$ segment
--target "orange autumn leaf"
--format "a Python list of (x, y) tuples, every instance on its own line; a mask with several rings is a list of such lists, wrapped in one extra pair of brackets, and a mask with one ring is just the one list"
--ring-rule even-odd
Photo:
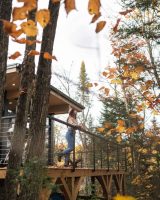
[(24, 0), (24, 6), (28, 11), (32, 11), (32, 10), (36, 9), (37, 5), (37, 0)]
[(107, 128), (112, 128), (112, 124), (109, 122), (105, 122), (104, 127)]
[(98, 21), (95, 32), (97, 33), (101, 31), (105, 26), (106, 25), (106, 21), (100, 21), (99, 23)]
[(106, 95), (108, 96), (110, 91), (110, 89), (109, 88), (105, 88), (104, 90)]
[(134, 132), (135, 130), (135, 128), (133, 127), (129, 127), (128, 129), (127, 127), (126, 134), (130, 134)]
[(21, 53), (17, 51), (15, 53), (10, 56), (9, 55), (9, 59), (14, 59), (14, 60), (20, 56), (21, 56)]
[(22, 31), (24, 30), (21, 29), (17, 30), (11, 33), (10, 36), (14, 37), (12, 38), (17, 38), (24, 32)]
[(32, 37), (37, 35), (38, 31), (37, 27), (34, 21), (30, 20), (26, 21), (28, 22), (23, 22), (21, 25), (21, 27), (23, 31), (27, 36), (31, 36)]
[(120, 135), (116, 137), (116, 140), (119, 144), (122, 140), (122, 137)]
[(17, 25), (12, 22), (10, 22), (6, 20), (1, 20), (3, 23), (3, 27), (4, 31), (8, 34), (10, 34), (16, 31)]
[(95, 88), (97, 85), (98, 87), (98, 83), (94, 83)]
[(28, 54), (28, 56), (33, 56), (41, 54), (39, 52), (35, 50), (31, 50)]
[(43, 28), (49, 23), (50, 19), (50, 11), (46, 9), (42, 9), (36, 12), (36, 19), (40, 24)]
[(129, 9), (129, 10), (119, 12), (120, 14), (125, 16), (126, 15), (129, 13), (130, 13), (134, 10)]
[(11, 40), (20, 44), (24, 44), (31, 45), (37, 43), (42, 43), (38, 40), (27, 40), (24, 38), (19, 38), (21, 39), (17, 39)]
[(59, 3), (61, 1), (59, 0), (52, 0), (52, 3)]
[(104, 71), (102, 74), (103, 76), (107, 76), (108, 74), (108, 73)]
[(13, 20), (13, 21), (26, 19), (28, 14), (27, 13), (27, 9), (24, 7), (14, 7), (12, 14)]
[(69, 13), (69, 12), (76, 9), (75, 2), (75, 0), (66, 0), (64, 1), (65, 5), (65, 9), (67, 13), (68, 15)]
[(114, 27), (113, 26), (113, 31), (116, 33), (118, 31), (118, 27), (121, 20), (120, 18), (118, 19), (117, 20), (117, 21)]
[(106, 129), (102, 127), (99, 128), (97, 128), (97, 131), (102, 132)]
[(99, 13), (94, 15), (91, 21), (91, 23), (93, 23), (97, 20), (98, 20), (101, 15), (100, 11)]
[(125, 132), (126, 128), (127, 127), (121, 126), (117, 126), (116, 129), (117, 132), (121, 133)]
[(44, 59), (50, 60), (55, 59), (53, 60), (57, 60), (55, 56), (53, 56), (47, 52), (43, 52), (45, 53), (43, 55)]
[(119, 126), (125, 126), (125, 121), (123, 120), (118, 120), (117, 122)]
[(88, 10), (89, 14), (94, 15), (92, 14), (96, 15), (99, 15), (100, 11), (100, 7), (101, 5), (100, 0), (89, 0), (88, 5)]

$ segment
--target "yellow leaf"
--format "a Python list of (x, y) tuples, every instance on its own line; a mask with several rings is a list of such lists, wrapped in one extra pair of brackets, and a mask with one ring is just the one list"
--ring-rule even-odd
[(121, 136), (117, 136), (116, 139), (116, 140), (119, 144), (122, 140), (122, 137)]
[(116, 129), (117, 132), (121, 133), (125, 132), (126, 128), (127, 127), (121, 126), (117, 126)]
[(134, 72), (130, 72), (130, 77), (131, 75), (132, 79), (137, 80), (139, 78), (139, 74), (137, 72), (133, 71)]
[(89, 87), (93, 87), (93, 84), (92, 83), (88, 83), (87, 85), (88, 89)]
[(50, 14), (49, 10), (45, 9), (42, 9), (36, 12), (36, 19), (40, 24), (43, 28), (49, 23), (50, 19)]
[(159, 111), (158, 113), (158, 111), (154, 109), (152, 112), (153, 115), (156, 116), (154, 115), (159, 115), (160, 113)]
[(55, 59), (53, 60), (57, 60), (55, 56), (53, 56), (47, 52), (44, 52), (44, 56), (43, 54), (44, 59), (50, 60)]
[(21, 53), (17, 51), (8, 58), (10, 59), (14, 59), (14, 60), (20, 56), (21, 56)]
[(101, 127), (102, 128), (97, 128), (97, 131), (102, 132), (103, 132), (105, 128)]
[(118, 194), (117, 196), (112, 199), (115, 200), (136, 200), (134, 197), (130, 196), (123, 196)]
[(26, 19), (27, 17), (28, 16), (26, 7), (14, 7), (12, 15), (13, 19), (13, 21)]
[(122, 84), (122, 80), (117, 78), (118, 79), (115, 79), (111, 80), (111, 83), (114, 84)]
[(101, 31), (104, 27), (106, 25), (106, 21), (100, 21), (99, 23), (98, 21), (95, 32), (97, 33)]
[(141, 123), (139, 126), (140, 129), (144, 129), (144, 123)]
[(41, 54), (39, 52), (35, 50), (31, 50), (28, 54), (28, 56), (33, 56)]
[(65, 9), (67, 13), (68, 15), (69, 13), (69, 12), (75, 9), (76, 9), (75, 2), (75, 0), (65, 0), (64, 4), (65, 2)]
[(36, 25), (34, 21), (30, 20), (26, 21), (28, 22), (23, 22), (21, 25), (21, 27), (23, 31), (27, 36), (32, 36), (30, 37), (35, 36), (36, 36), (38, 32), (37, 26)]
[(100, 11), (100, 7), (101, 5), (100, 0), (89, 0), (88, 5), (88, 10), (89, 14), (94, 15), (92, 14), (96, 15), (99, 15)]

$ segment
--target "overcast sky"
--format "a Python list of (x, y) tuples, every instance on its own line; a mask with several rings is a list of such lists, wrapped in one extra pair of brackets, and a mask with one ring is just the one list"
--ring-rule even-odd
[[(61, 5), (59, 15), (54, 46), (53, 54), (57, 57), (58, 61), (53, 61), (52, 70), (60, 73), (64, 70), (67, 70), (71, 72), (70, 77), (73, 81), (77, 82), (77, 78), (79, 74), (81, 63), (83, 60), (85, 63), (87, 72), (89, 77), (91, 81), (98, 81), (99, 75), (107, 65), (107, 64), (112, 63), (111, 48), (109, 40), (109, 36), (111, 27), (115, 24), (116, 20), (116, 16), (120, 8), (116, 2), (118, 0), (101, 0), (102, 7), (101, 11), (103, 16), (100, 18), (107, 21), (106, 26), (103, 31), (99, 33), (95, 33), (96, 24), (90, 24), (92, 16), (88, 14), (88, 0), (76, 0), (76, 6), (77, 10), (71, 11), (67, 17), (67, 15), (64, 8), (64, 4)], [(15, 43), (10, 39), (9, 54), (10, 55), (17, 51), (24, 52), (24, 45)], [(48, 8), (48, 0), (39, 0), (39, 8)], [(9, 60), (9, 64), (17, 62), (20, 63), (22, 62), (23, 56), (22, 56), (15, 60)], [(39, 27), (39, 32), (36, 39), (41, 40), (42, 33), (42, 29), (43, 28)], [(13, 0), (15, 8), (21, 6), (22, 4), (17, 2), (17, 0)], [(37, 46), (37, 50), (41, 49), (39, 43)]]

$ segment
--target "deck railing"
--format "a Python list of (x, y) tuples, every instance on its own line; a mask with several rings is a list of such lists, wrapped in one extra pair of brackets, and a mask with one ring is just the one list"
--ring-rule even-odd
[[(71, 158), (71, 166), (74, 172), (76, 167), (81, 168), (92, 168), (93, 170), (100, 169), (115, 170), (119, 171), (124, 170), (122, 171), (127, 171), (128, 167), (133, 171), (133, 163), (130, 162), (129, 159), (128, 149), (130, 148), (123, 143), (109, 142), (103, 135), (97, 134), (81, 128), (76, 128), (76, 133), (74, 139), (74, 148), (70, 156)], [(60, 145), (54, 141), (54, 123), (60, 123), (62, 127), (62, 132), (66, 132), (66, 126), (70, 126), (74, 128), (76, 127), (52, 116), (49, 116), (46, 123), (46, 137), (45, 141), (46, 147), (45, 151), (46, 155), (46, 163), (51, 166), (60, 166), (56, 164), (58, 163), (57, 156), (60, 151), (58, 147)], [(14, 122), (15, 116), (7, 116), (2, 118), (0, 134), (0, 166), (2, 167), (7, 165), (8, 159), (14, 127)], [(81, 147), (85, 145), (81, 145), (80, 144), (81, 148), (77, 150), (78, 145), (77, 141), (81, 141), (80, 140), (79, 134), (86, 137), (85, 146), (87, 148)], [(153, 155), (157, 161), (158, 166), (159, 164), (159, 159), (157, 159), (157, 155)], [(25, 129), (28, 130), (29, 127), (29, 123)], [(26, 146), (27, 144), (27, 133), (26, 135)], [(24, 158), (22, 160), (26, 159), (24, 154), (23, 156)]]

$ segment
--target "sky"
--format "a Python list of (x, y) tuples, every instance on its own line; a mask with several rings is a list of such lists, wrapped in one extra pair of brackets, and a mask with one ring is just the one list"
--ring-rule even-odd
[[(108, 1), (110, 0), (101, 0), (101, 4), (102, 6), (101, 10), (102, 14), (101, 20), (106, 20), (106, 25), (104, 29), (99, 33), (95, 33), (96, 24), (90, 24), (92, 16), (88, 14), (88, 0), (76, 0), (76, 10), (71, 11), (67, 16), (63, 3), (61, 3), (57, 26), (56, 35), (54, 45), (53, 53), (56, 57), (58, 61), (53, 61), (52, 68), (52, 73), (56, 72), (61, 74), (64, 71), (70, 73), (70, 77), (74, 82), (78, 82), (78, 78), (80, 70), (81, 62), (84, 61), (85, 63), (86, 69), (88, 76), (92, 82), (95, 81), (95, 82), (99, 80), (99, 75), (108, 64), (112, 62), (112, 58), (111, 53), (112, 51), (109, 40), (109, 36), (111, 28), (116, 22), (116, 16), (120, 8), (116, 0)], [(16, 51), (24, 52), (24, 45), (15, 43), (10, 38), (9, 55), (13, 54)], [(48, 8), (48, 0), (39, 0), (39, 9)], [(11, 60), (7, 63), (11, 64), (16, 62), (21, 63), (23, 59), (23, 55), (15, 61)], [(41, 40), (42, 33), (42, 29), (43, 28), (39, 27), (39, 32), (36, 39)], [(21, 3), (17, 2), (17, 0), (13, 0), (15, 8), (22, 5)], [(51, 83), (60, 88), (60, 82), (54, 82), (54, 76)], [(101, 106), (102, 105), (98, 104), (96, 113), (100, 113)], [(40, 48), (40, 44), (37, 44), (37, 50), (41, 49)], [(97, 99), (95, 98), (93, 103), (97, 104)], [(35, 61), (38, 62), (38, 57)]]

